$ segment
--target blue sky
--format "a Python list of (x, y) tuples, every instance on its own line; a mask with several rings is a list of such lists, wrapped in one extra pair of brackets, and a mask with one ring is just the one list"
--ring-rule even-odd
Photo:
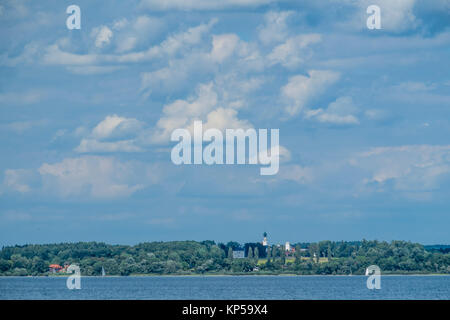
[[(450, 63), (450, 0), (310, 1), (240, 0), (221, 1), (139, 0), (133, 1), (76, 1), (0, 1), (0, 245), (90, 240), (129, 244), (146, 241), (173, 240), (259, 241), (265, 230), (272, 242), (325, 240), (396, 239), (432, 243), (450, 243)], [(177, 127), (189, 127), (196, 119), (220, 129), (246, 127), (280, 129), (281, 161), (279, 174), (261, 177), (258, 166), (241, 165), (215, 166), (175, 166), (170, 159), (170, 133)], [(81, 30), (66, 29), (66, 7), (74, 3), (81, 7)], [(366, 8), (373, 3), (381, 8), (381, 30), (368, 30)]]

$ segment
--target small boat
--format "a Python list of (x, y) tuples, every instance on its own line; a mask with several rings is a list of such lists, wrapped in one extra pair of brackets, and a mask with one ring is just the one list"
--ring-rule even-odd
[(104, 277), (106, 275), (105, 272), (103, 265), (102, 267), (102, 277)]

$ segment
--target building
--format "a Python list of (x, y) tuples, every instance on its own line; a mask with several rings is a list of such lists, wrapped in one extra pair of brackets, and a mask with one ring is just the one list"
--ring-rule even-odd
[(286, 242), (285, 245), (285, 251), (289, 251), (287, 252), (291, 251), (291, 247), (289, 242)]
[(53, 273), (60, 272), (63, 268), (63, 267), (57, 264), (53, 264), (49, 265), (49, 271)]
[(262, 245), (264, 246), (268, 246), (267, 235), (267, 234), (265, 231), (263, 234), (263, 238)]
[(233, 259), (241, 259), (245, 258), (245, 254), (244, 250), (233, 250)]

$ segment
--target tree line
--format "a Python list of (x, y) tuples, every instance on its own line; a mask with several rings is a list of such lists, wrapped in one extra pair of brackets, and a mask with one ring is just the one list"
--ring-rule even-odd
[[(198, 274), (267, 274), (332, 275), (363, 274), (368, 266), (374, 264), (379, 266), (383, 274), (422, 274), (431, 273), (450, 274), (450, 253), (446, 250), (427, 248), (420, 244), (402, 241), (383, 242), (362, 240), (351, 242), (322, 241), (314, 243), (298, 243), (291, 246), (295, 249), (287, 253), (284, 246), (264, 246), (260, 243), (246, 243), (242, 245), (237, 242), (219, 243), (212, 241), (180, 241), (143, 243), (131, 246), (127, 245), (114, 245), (96, 242), (65, 243), (55, 244), (5, 246), (0, 251), (0, 276), (39, 276), (53, 274), (48, 267), (52, 264), (62, 265), (75, 264), (80, 266), (82, 275), (93, 276), (102, 274), (102, 266), (108, 275), (130, 275), (134, 274), (169, 275)], [(244, 259), (233, 258), (233, 251), (244, 251)]]

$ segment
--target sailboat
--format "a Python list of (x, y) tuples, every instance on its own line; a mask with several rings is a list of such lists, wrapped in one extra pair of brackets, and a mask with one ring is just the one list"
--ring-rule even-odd
[(104, 277), (106, 275), (105, 272), (103, 265), (102, 267), (102, 277)]

